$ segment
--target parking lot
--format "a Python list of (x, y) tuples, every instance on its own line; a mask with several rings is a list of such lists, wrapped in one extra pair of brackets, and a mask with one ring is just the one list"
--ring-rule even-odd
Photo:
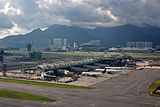
[(17, 91), (26, 92), (41, 95), (56, 99), (56, 102), (50, 103), (28, 101), (13, 99), (4, 98), (0, 98), (0, 107), (54, 107), (85, 107), (160, 107), (160, 97), (149, 96), (147, 92), (148, 87), (155, 79), (160, 77), (160, 70), (156, 69), (146, 69), (142, 70), (130, 72), (128, 75), (121, 75), (115, 78), (110, 79), (91, 86), (94, 89), (63, 89), (51, 87), (38, 86), (26, 85), (10, 83), (6, 83), (0, 82), (0, 89), (5, 89)]

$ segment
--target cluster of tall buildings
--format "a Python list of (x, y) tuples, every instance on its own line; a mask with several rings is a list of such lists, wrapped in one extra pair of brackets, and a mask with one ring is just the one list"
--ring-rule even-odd
[(101, 46), (100, 40), (92, 40), (87, 43), (82, 43), (80, 46), (80, 48), (77, 43), (78, 42), (68, 43), (68, 40), (65, 38), (54, 38), (53, 37), (52, 42), (50, 46), (50, 49), (54, 51), (59, 51), (63, 50), (66, 51), (70, 51), (83, 50), (83, 48), (90, 48), (94, 47), (94, 51), (96, 47), (97, 48), (99, 49), (100, 44)]
[(152, 42), (127, 42), (127, 47), (130, 48), (144, 49), (151, 49), (153, 44)]
[(69, 41), (65, 38), (53, 38), (51, 46), (50, 45), (51, 50), (60, 51), (62, 50), (67, 51), (74, 51), (79, 49), (77, 42), (69, 43), (67, 42)]
[(67, 47), (67, 43), (68, 45), (67, 40), (68, 39), (63, 38), (65, 39), (61, 38), (54, 38), (52, 41), (51, 49), (52, 48), (56, 50), (65, 50)]

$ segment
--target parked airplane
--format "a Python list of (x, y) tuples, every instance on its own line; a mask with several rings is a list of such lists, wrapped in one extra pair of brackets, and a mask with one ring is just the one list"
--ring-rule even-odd
[(107, 73), (112, 74), (114, 73), (123, 71), (123, 69), (118, 69), (120, 68), (116, 69), (118, 68), (115, 69), (111, 68), (113, 69), (109, 69), (105, 68), (106, 69), (95, 69), (96, 72), (102, 72), (103, 74), (107, 72)]
[(102, 76), (104, 74), (101, 72), (82, 72), (82, 74), (80, 75), (85, 76), (91, 76), (95, 77)]
[(57, 77), (54, 75), (47, 74), (50, 72), (44, 73), (45, 72), (41, 73), (41, 77), (44, 79), (51, 80), (53, 80)]
[(109, 69), (120, 70), (126, 69), (128, 67), (105, 67), (105, 69)]

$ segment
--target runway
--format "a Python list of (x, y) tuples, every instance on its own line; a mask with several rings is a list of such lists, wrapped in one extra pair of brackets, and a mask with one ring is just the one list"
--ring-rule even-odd
[(160, 70), (152, 69), (145, 69), (143, 70), (131, 72), (127, 75), (121, 75), (118, 77), (108, 80), (102, 82), (97, 84), (93, 85), (93, 89), (65, 89), (50, 87), (39, 86), (25, 85), (20, 84), (8, 83), (0, 82), (0, 89), (5, 89), (23, 92), (25, 92), (46, 96), (55, 99), (56, 101), (52, 103), (37, 102), (33, 101), (29, 101), (13, 99), (4, 98), (0, 98), (0, 107), (160, 107), (160, 97), (149, 96), (147, 92), (148, 87), (155, 79), (160, 77)]

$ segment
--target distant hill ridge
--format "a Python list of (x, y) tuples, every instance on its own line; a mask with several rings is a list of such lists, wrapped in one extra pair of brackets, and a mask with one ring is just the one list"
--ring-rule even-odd
[(113, 27), (101, 27), (93, 29), (82, 28), (77, 26), (76, 26), (54, 25), (52, 26), (51, 26), (47, 29), (43, 31), (40, 29), (39, 28), (34, 30), (31, 32), (24, 35), (19, 35), (9, 36), (0, 40), (0, 47), (13, 47), (22, 48), (26, 47), (26, 43), (32, 42), (31, 43), (34, 45), (36, 45), (36, 48), (47, 48), (51, 44), (51, 40), (54, 38), (67, 38), (69, 42), (75, 42), (73, 41), (80, 43), (89, 42), (87, 41), (98, 39), (102, 41), (102, 44), (109, 47), (121, 45), (121, 46), (125, 46), (127, 41), (149, 41), (154, 43), (154, 45), (156, 45), (160, 44), (160, 28), (156, 27), (146, 26), (142, 27), (138, 27), (133, 25), (125, 25)]

